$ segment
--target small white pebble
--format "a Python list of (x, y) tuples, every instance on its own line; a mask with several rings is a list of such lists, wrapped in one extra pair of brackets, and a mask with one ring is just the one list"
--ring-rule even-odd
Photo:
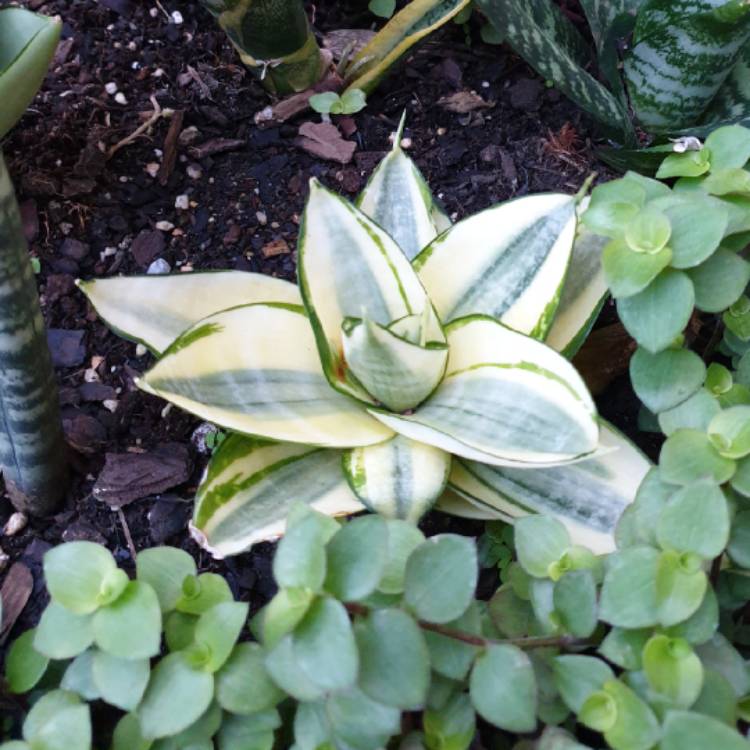
[(256, 211), (256, 217), (260, 225), (265, 226), (267, 223), (267, 217), (266, 213), (262, 211), (258, 211), (257, 213)]
[(185, 210), (189, 208), (189, 198), (185, 193), (176, 197), (175, 202), (175, 208)]
[(442, 136), (446, 134), (447, 133), (447, 129), (443, 127), (439, 127), (437, 130), (437, 134), (438, 136)]
[(121, 105), (127, 105), (128, 102), (126, 97), (125, 96), (122, 92), (118, 92), (115, 96), (114, 98), (117, 103)]
[(147, 351), (147, 347), (144, 344), (140, 343), (136, 345), (135, 354), (136, 358), (140, 358), (146, 355)]
[(109, 247), (105, 247), (105, 248), (100, 254), (100, 258), (102, 261), (109, 257), (115, 255), (117, 251), (117, 247)]
[(107, 399), (102, 401), (102, 405), (109, 411), (113, 413), (117, 410), (119, 401), (116, 399)]
[(158, 173), (161, 165), (157, 162), (150, 162), (145, 165), (145, 170), (152, 178), (156, 177)]
[(137, 46), (135, 42), (134, 41), (130, 41), (127, 46), (130, 51), (135, 51), (137, 48)]
[(135, 61), (131, 63), (131, 69), (134, 70), (139, 70), (141, 66), (139, 62), (137, 61)]
[(156, 18), (158, 16), (159, 12), (158, 8), (154, 7), (153, 7), (149, 9), (149, 14), (152, 18)]
[(162, 409), (161, 414), (161, 418), (166, 418), (172, 409), (173, 404), (169, 403)]
[(152, 77), (159, 78), (161, 78), (165, 73), (165, 72), (162, 68), (158, 68), (152, 73)]
[(186, 171), (188, 177), (194, 180), (199, 180), (202, 176), (203, 172), (200, 166), (191, 164), (187, 166)]
[(402, 137), (400, 144), (401, 148), (406, 149), (404, 150), (411, 148), (412, 144), (412, 139), (407, 137), (403, 138)]
[(180, 11), (176, 10), (171, 13), (171, 20), (175, 25), (179, 25), (183, 24), (184, 19)]
[(100, 377), (95, 368), (87, 368), (84, 373), (84, 381), (87, 383), (94, 383), (100, 381)]
[(5, 525), (2, 533), (6, 536), (13, 536), (21, 532), (26, 526), (28, 522), (28, 517), (23, 513), (19, 511), (12, 514)]
[(105, 90), (107, 94), (112, 95), (116, 94), (118, 90), (118, 86), (116, 82), (109, 82), (105, 84)]
[(180, 269), (181, 272), (188, 273), (192, 272), (194, 269), (191, 263), (185, 263)]
[(161, 258), (156, 258), (149, 266), (146, 273), (150, 275), (158, 275), (167, 274), (171, 272), (171, 267), (169, 263), (165, 260)]
[(8, 565), (10, 561), (10, 556), (6, 553), (0, 549), (0, 573), (2, 573)]
[(68, 235), (73, 229), (73, 225), (67, 222), (62, 222), (59, 226), (59, 227), (61, 231), (64, 235)]
[(490, 87), (490, 83), (487, 81), (482, 81), (481, 86), (486, 89)]
[(174, 229), (174, 224), (166, 220), (162, 220), (155, 223), (155, 228), (160, 231), (169, 232)]

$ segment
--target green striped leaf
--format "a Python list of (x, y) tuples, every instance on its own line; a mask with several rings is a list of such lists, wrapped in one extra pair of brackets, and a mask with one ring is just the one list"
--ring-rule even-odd
[(347, 371), (343, 356), (343, 324), (346, 318), (366, 318), (385, 326), (405, 316), (421, 314), (430, 303), (420, 282), (404, 254), (389, 235), (357, 208), (313, 180), (300, 232), (298, 271), (300, 290), (311, 321), (324, 371), (333, 387), (368, 403), (375, 402), (356, 382)]
[(574, 197), (560, 194), (541, 194), (522, 198), (504, 203), (467, 218), (436, 239), (415, 258), (413, 263), (443, 323), (471, 314), (491, 315), (520, 332), (544, 338), (558, 304), (575, 237), (576, 218)]
[(310, 324), (302, 307), (270, 303), (238, 307), (207, 317), (181, 335), (167, 350), (155, 366), (138, 381), (139, 387), (205, 419), (238, 432), (284, 441), (327, 447), (348, 447), (378, 443), (392, 434), (352, 401), (331, 388), (321, 369)]
[(559, 303), (552, 325), (544, 342), (568, 358), (572, 358), (583, 343), (592, 327), (607, 297), (608, 291), (601, 263), (602, 250), (607, 240), (580, 225), (574, 244), (569, 266)]
[(586, 15), (595, 42), (600, 52), (607, 38), (608, 32), (617, 18), (624, 14), (635, 13), (645, 0), (581, 0), (581, 5)]
[(540, 12), (540, 3), (523, 0), (477, 0), (477, 4), (498, 32), (542, 77), (553, 81), (562, 92), (594, 117), (614, 135), (633, 140), (632, 129), (626, 107), (585, 69), (560, 32), (562, 14), (550, 11)]
[(184, 273), (170, 275), (150, 275), (112, 278), (77, 282), (101, 318), (119, 335), (143, 344), (156, 354), (160, 354), (182, 333), (203, 318), (235, 306), (266, 302), (301, 304), (301, 297), (297, 286), (284, 280), (261, 274), (236, 271)]
[(0, 11), (0, 100), (3, 104), (0, 114), (0, 139), (4, 136), (23, 114), (41, 85), (57, 46), (62, 27), (61, 18), (50, 18), (19, 8), (5, 8)]
[(713, 100), (704, 118), (705, 122), (712, 124), (723, 122), (738, 122), (744, 120), (743, 124), (747, 125), (750, 120), (750, 41), (743, 47), (739, 58)]
[(530, 470), (487, 465), (471, 461), (455, 460), (449, 482), (452, 489), (489, 514), (495, 509), (504, 520), (521, 517), (532, 513), (540, 513), (557, 518), (565, 524), (574, 542), (588, 547), (598, 554), (614, 551), (614, 529), (623, 511), (633, 500), (641, 481), (651, 467), (649, 460), (628, 440), (610, 425), (602, 421), (600, 443), (605, 452), (595, 458), (564, 466)]
[(442, 379), (448, 358), (447, 346), (443, 342), (414, 343), (369, 320), (350, 319), (345, 326), (344, 339), (344, 351), (346, 362), (354, 375), (370, 394), (390, 410), (400, 412), (416, 407), (434, 391)]
[(438, 448), (397, 435), (389, 440), (373, 446), (352, 449), (344, 454), (343, 467), (346, 478), (355, 494), (368, 509), (389, 518), (398, 518), (416, 523), (432, 506), (445, 488), (451, 464), (451, 455)]
[(433, 395), (411, 414), (397, 415), (370, 408), (371, 414), (400, 434), (465, 458), (499, 465), (526, 466), (555, 465), (575, 460), (597, 449), (598, 428), (593, 402), (582, 380), (570, 363), (544, 344), (511, 330), (490, 317), (477, 315), (456, 320), (447, 327), (449, 358), (446, 377)]
[(346, 72), (347, 90), (358, 88), (368, 93), (372, 91), (391, 66), (407, 53), (409, 49), (426, 36), (453, 18), (469, 5), (470, 0), (412, 0), (403, 9), (396, 13), (380, 32), (354, 57)]
[(639, 10), (632, 49), (625, 58), (624, 73), (631, 103), (640, 122), (651, 130), (674, 131), (697, 124), (738, 60), (743, 47), (750, 38), (750, 5), (729, 0), (649, 0)]
[(424, 178), (417, 166), (404, 152), (400, 145), (404, 122), (403, 117), (391, 151), (379, 164), (356, 202), (360, 210), (388, 232), (410, 261), (443, 230), (444, 223), (440, 221), (442, 212), (436, 203)]
[[(451, 488), (450, 483), (435, 505), (435, 509), (454, 516), (473, 520), (499, 520), (509, 523), (513, 523), (513, 517), (504, 513), (472, 496), (460, 494)], [(453, 471), (458, 463), (454, 462)]]
[(294, 504), (302, 502), (328, 515), (348, 514), (362, 510), (362, 505), (348, 487), (341, 470), (342, 452), (286, 443), (275, 443), (233, 434), (224, 441), (209, 463), (205, 476), (197, 492), (191, 530), (198, 543), (217, 557), (238, 554), (259, 542), (273, 539), (283, 534), (288, 513)]

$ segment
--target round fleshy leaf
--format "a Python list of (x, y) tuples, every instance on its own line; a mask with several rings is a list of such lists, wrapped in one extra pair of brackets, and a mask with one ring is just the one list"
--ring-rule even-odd
[(717, 720), (702, 714), (682, 711), (671, 711), (666, 716), (661, 743), (662, 750), (705, 750), (711, 748), (726, 750), (747, 750), (747, 741), (734, 729), (729, 727)]
[(658, 620), (657, 610), (656, 579), (659, 554), (655, 549), (648, 547), (634, 547), (617, 553), (609, 558), (600, 598), (600, 618), (613, 625), (628, 628), (641, 628), (655, 625)]
[(58, 604), (53, 600), (44, 611), (35, 633), (33, 645), (38, 652), (52, 659), (64, 659), (74, 657), (86, 650), (94, 640), (92, 615), (77, 615)]
[(60, 683), (62, 689), (76, 693), (83, 699), (87, 701), (99, 700), (101, 693), (93, 678), (93, 664), (95, 649), (89, 649), (76, 657), (66, 668)]
[(559, 560), (571, 546), (571, 541), (568, 532), (562, 523), (551, 517), (538, 515), (529, 515), (518, 520), (514, 527), (514, 540), (519, 562), (526, 571), (531, 575), (538, 578), (547, 578), (550, 574), (550, 567)]
[(750, 281), (750, 263), (733, 252), (720, 247), (705, 261), (688, 272), (694, 287), (695, 295), (695, 306), (704, 312), (717, 313), (723, 312), (739, 299)]
[(555, 611), (559, 617), (561, 627), (567, 632), (574, 636), (584, 638), (590, 636), (596, 628), (598, 621), (598, 612), (596, 582), (592, 570), (576, 570), (564, 574), (555, 584), (553, 598)]
[(154, 739), (177, 734), (198, 720), (210, 705), (214, 691), (214, 677), (209, 673), (191, 668), (181, 652), (168, 655), (158, 663), (152, 673), (146, 692), (137, 712), (142, 732), (144, 737)]
[(614, 238), (623, 235), (628, 225), (640, 212), (646, 200), (646, 191), (642, 186), (630, 180), (622, 179), (598, 185), (592, 192), (590, 203), (582, 218), (583, 223), (595, 233)]
[(730, 480), (736, 469), (736, 462), (719, 454), (712, 442), (706, 434), (693, 429), (682, 429), (673, 433), (663, 445), (660, 456), (660, 471), (665, 481), (683, 486), (704, 480), (720, 484)]
[(293, 634), (293, 655), (299, 667), (311, 681), (326, 691), (345, 690), (353, 686), (357, 678), (359, 659), (350, 621), (345, 608), (340, 602), (325, 597), (314, 602)]
[(150, 750), (152, 742), (143, 737), (137, 715), (130, 713), (124, 716), (120, 719), (115, 727), (113, 734), (111, 750)]
[(327, 572), (325, 588), (341, 601), (354, 601), (367, 597), (376, 589), (385, 569), (389, 535), (388, 528), (385, 521), (378, 516), (367, 516), (360, 518), (355, 518), (340, 529), (330, 540), (327, 545)]
[[(424, 635), (429, 651), (430, 666), (434, 672), (450, 679), (460, 681), (465, 679), (478, 651), (478, 647), (432, 631), (424, 630)], [(456, 620), (447, 623), (447, 627), (475, 635), (482, 635), (482, 617), (476, 602), (472, 602), (464, 614)]]
[(94, 640), (99, 648), (114, 656), (126, 659), (136, 659), (149, 658), (158, 654), (160, 649), (162, 621), (158, 598), (153, 590), (148, 584), (137, 581), (131, 581), (116, 602), (97, 611), (93, 619)]
[[(686, 196), (676, 203), (673, 198), (663, 200), (672, 202), (664, 210), (672, 229), (669, 245), (672, 252), (671, 264), (674, 268), (685, 269), (697, 266), (708, 258), (718, 247), (726, 232), (728, 221), (728, 213), (724, 204), (720, 201), (704, 195)], [(695, 221), (697, 216), (701, 217), (699, 221)]]
[(613, 627), (602, 642), (598, 650), (607, 660), (627, 670), (636, 671), (641, 669), (642, 663), (642, 650), (651, 634), (649, 629), (629, 629)]
[(630, 297), (618, 301), (617, 310), (625, 327), (641, 346), (654, 353), (668, 347), (687, 325), (694, 308), (694, 290), (689, 277), (683, 271), (665, 270), (644, 290)]
[(162, 612), (169, 612), (174, 608), (182, 595), (182, 584), (187, 576), (197, 576), (196, 564), (191, 555), (180, 549), (172, 547), (157, 547), (139, 551), (136, 560), (136, 571), (137, 579), (151, 586), (157, 595)]
[(665, 550), (659, 556), (655, 584), (655, 590), (658, 620), (662, 626), (669, 627), (684, 621), (697, 611), (703, 600), (707, 586), (707, 576), (701, 568), (701, 558), (692, 553), (679, 553)]
[(750, 406), (739, 405), (728, 408), (722, 411), (713, 418), (708, 427), (708, 437), (721, 456), (732, 459), (740, 459), (750, 454)]
[(98, 607), (111, 603), (120, 595), (128, 582), (126, 574), (118, 569), (114, 559), (109, 551), (103, 546), (88, 541), (77, 541), (59, 545), (45, 553), (43, 562), (45, 581), (52, 599), (72, 612), (78, 614), (86, 614), (95, 611)]
[(683, 639), (657, 634), (648, 641), (643, 652), (643, 667), (646, 678), (651, 688), (676, 706), (686, 708), (692, 705), (700, 693), (703, 682), (703, 668), (700, 660), (691, 648), (689, 643)]
[(428, 747), (435, 747), (460, 750), (469, 747), (476, 731), (476, 715), (468, 695), (461, 693), (456, 693), (443, 705), (433, 710), (427, 709), (423, 715), (423, 726)]
[(508, 731), (522, 733), (533, 731), (536, 725), (537, 689), (533, 666), (527, 655), (518, 648), (508, 645), (491, 645), (477, 658), (470, 679), (470, 694), (472, 702), (479, 715), (495, 726)]
[(736, 125), (730, 125), (717, 128), (710, 133), (704, 143), (710, 154), (711, 171), (717, 170), (743, 167), (750, 159), (750, 132), (747, 128)]
[(706, 373), (706, 368), (701, 358), (692, 351), (685, 349), (669, 349), (653, 354), (639, 347), (630, 362), (630, 375), (635, 393), (648, 409), (657, 414), (677, 406), (697, 391), (703, 384)]
[(210, 573), (204, 573), (197, 576), (189, 576), (184, 579), (182, 585), (182, 593), (175, 607), (179, 612), (194, 615), (200, 615), (217, 604), (227, 601), (233, 601), (233, 596), (228, 584), (221, 575)]
[(691, 429), (705, 432), (712, 418), (721, 411), (721, 406), (718, 399), (705, 388), (701, 388), (679, 405), (660, 413), (658, 417), (659, 426), (664, 434), (668, 437), (678, 430), (683, 429)]
[(150, 675), (150, 664), (148, 659), (124, 659), (113, 656), (105, 652), (99, 651), (94, 654), (92, 664), (92, 677), (102, 699), (111, 705), (126, 711), (134, 711), (144, 694)]
[(341, 745), (366, 748), (373, 750), (386, 746), (390, 737), (400, 732), (400, 711), (394, 707), (386, 706), (373, 700), (357, 688), (333, 694), (326, 703), (326, 713), (330, 722), (331, 732)]
[(282, 638), (293, 630), (305, 615), (312, 603), (315, 595), (311, 590), (304, 588), (293, 588), (289, 587), (281, 589), (261, 612), (260, 627), (260, 639), (268, 649), (273, 648)]
[(216, 675), (216, 698), (223, 709), (235, 714), (248, 715), (272, 708), (283, 699), (284, 694), (273, 682), (265, 666), (264, 659), (264, 652), (260, 645), (255, 643), (241, 643), (236, 646), (228, 660)]
[(624, 240), (613, 240), (604, 249), (602, 256), (602, 265), (607, 283), (613, 296), (617, 299), (625, 299), (641, 292), (669, 265), (672, 258), (672, 250), (668, 247), (664, 247), (655, 253), (638, 252), (630, 247)]
[(671, 226), (668, 218), (662, 213), (647, 206), (626, 225), (625, 232), (625, 238), (629, 247), (636, 252), (654, 255), (663, 249), (669, 241), (671, 234)]
[(13, 642), (7, 653), (5, 664), (5, 677), (10, 691), (14, 693), (25, 693), (31, 690), (39, 681), (47, 670), (49, 659), (34, 648), (35, 629), (30, 629), (25, 632)]
[(721, 554), (728, 542), (730, 527), (729, 510), (723, 491), (712, 483), (696, 483), (680, 489), (669, 499), (659, 516), (657, 528), (657, 536), (660, 546), (680, 552), (694, 553), (705, 559), (711, 559)]
[(194, 644), (188, 652), (192, 664), (212, 673), (218, 671), (229, 657), (243, 629), (247, 619), (248, 607), (247, 603), (231, 601), (218, 604), (201, 615), (196, 625), (194, 633)]
[(605, 682), (614, 679), (614, 674), (611, 668), (601, 659), (592, 656), (574, 655), (564, 655), (553, 658), (554, 683), (563, 700), (570, 710), (579, 713), (587, 699), (595, 692), (601, 690)]
[(451, 534), (433, 536), (415, 549), (407, 563), (405, 579), (405, 601), (420, 619), (438, 623), (445, 623), (458, 618), (465, 612), (473, 598), (478, 576), (478, 566), (476, 548), (469, 539)]
[(425, 541), (424, 534), (411, 523), (397, 519), (390, 519), (386, 521), (387, 527), (387, 544), (386, 561), (381, 579), (377, 586), (378, 590), (386, 594), (401, 594), (404, 589), (404, 581), (407, 562), (412, 552)]
[(692, 645), (699, 645), (705, 643), (711, 639), (717, 631), (719, 623), (719, 609), (718, 600), (713, 588), (709, 586), (698, 609), (687, 619), (669, 628), (665, 633), (671, 637), (682, 638)]
[(417, 710), (424, 706), (430, 679), (430, 662), (428, 649), (422, 631), (412, 617), (399, 609), (384, 609), (375, 611), (355, 626), (355, 635), (360, 657), (360, 664), (358, 684), (361, 690), (371, 698), (383, 704), (406, 710)]
[(731, 533), (728, 550), (730, 556), (737, 564), (746, 569), (750, 569), (750, 510), (743, 510), (734, 517), (732, 524)]
[(656, 174), (656, 178), (662, 180), (674, 177), (697, 177), (709, 171), (710, 167), (710, 152), (704, 148), (699, 150), (689, 150), (682, 153), (674, 153), (667, 156), (661, 164)]

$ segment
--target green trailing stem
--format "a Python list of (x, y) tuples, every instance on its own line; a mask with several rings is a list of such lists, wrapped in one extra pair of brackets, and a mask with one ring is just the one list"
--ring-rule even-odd
[(265, 87), (273, 94), (284, 95), (302, 91), (314, 85), (322, 76), (325, 70), (325, 62), (311, 28), (301, 0), (201, 0), (202, 4), (213, 14), (240, 54), (242, 61), (255, 71)]
[(45, 336), (33, 272), (10, 177), (0, 152), (0, 425), (0, 455), (7, 491), (17, 509), (43, 516), (53, 510), (65, 489), (67, 470), (55, 380)]

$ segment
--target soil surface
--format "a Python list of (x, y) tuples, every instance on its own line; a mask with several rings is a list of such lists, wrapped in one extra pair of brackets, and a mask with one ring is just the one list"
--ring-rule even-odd
[[(223, 563), (214, 562), (191, 541), (185, 531), (193, 494), (210, 452), (201, 441), (200, 421), (136, 390), (132, 380), (150, 365), (150, 357), (108, 331), (73, 284), (75, 279), (142, 273), (151, 267), (187, 272), (192, 269), (243, 269), (294, 279), (296, 236), (309, 178), (314, 176), (353, 199), (387, 148), (402, 112), (406, 110), (409, 151), (455, 220), (514, 196), (553, 190), (576, 192), (590, 172), (607, 170), (594, 162), (591, 130), (579, 111), (506, 48), (481, 44), (477, 26), (450, 26), (419, 47), (369, 99), (367, 108), (344, 124), (357, 151), (346, 166), (312, 156), (297, 145), (298, 127), (319, 117), (309, 112), (281, 125), (260, 130), (253, 116), (269, 104), (268, 96), (240, 61), (209, 15), (194, 2), (177, 3), (130, 0), (29, 0), (28, 7), (64, 19), (63, 40), (44, 88), (4, 146), (23, 211), (30, 251), (39, 261), (38, 285), (53, 352), (74, 475), (63, 509), (52, 519), (34, 520), (12, 536), (0, 536), (0, 545), (11, 561), (20, 560), (32, 571), (35, 591), (11, 635), (34, 623), (46, 602), (39, 568), (43, 551), (64, 540), (87, 539), (105, 543), (125, 566), (132, 564), (131, 551), (162, 543), (181, 546), (194, 554), (201, 568), (222, 571), (237, 595), (257, 606), (273, 593), (268, 544)], [(92, 490), (107, 460), (108, 470), (128, 472), (130, 463), (149, 462), (160, 472), (150, 485), (131, 484), (118, 512), (93, 497)], [(374, 20), (362, 3), (321, 0), (315, 10), (315, 29), (322, 34), (338, 28), (369, 28)], [(602, 413), (632, 435), (636, 430), (635, 403), (626, 378), (620, 377), (599, 396)], [(482, 527), (433, 512), (425, 522), (431, 533), (451, 529), (477, 535)], [(154, 113), (155, 106), (175, 111), (109, 157), (108, 152)], [(465, 114), (450, 110), (457, 93), (477, 106)], [(13, 513), (8, 499), (0, 499), (0, 527)]]

